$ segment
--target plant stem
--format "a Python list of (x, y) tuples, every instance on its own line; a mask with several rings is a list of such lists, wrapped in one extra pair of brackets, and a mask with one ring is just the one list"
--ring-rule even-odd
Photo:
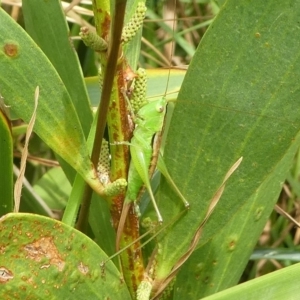
[(80, 230), (80, 231), (85, 233), (87, 230), (88, 221), (89, 209), (91, 203), (91, 199), (93, 191), (90, 187), (90, 186), (86, 184), (84, 189), (83, 196), (83, 200), (81, 205), (77, 223), (76, 224), (76, 229)]
[[(113, 21), (112, 22), (112, 29), (110, 37), (111, 39), (109, 44), (107, 62), (103, 82), (103, 87), (98, 114), (94, 145), (92, 150), (91, 159), (92, 163), (97, 166), (100, 154), (107, 118), (110, 101), (114, 80), (117, 65), (119, 56), (122, 30), (127, 0), (116, 0), (115, 4)], [(87, 226), (89, 210), (91, 201), (92, 191), (90, 187), (86, 186), (82, 204), (80, 210), (78, 222), (76, 226), (78, 230), (84, 231)]]
[(98, 164), (99, 157), (106, 124), (107, 116), (114, 79), (114, 76), (116, 69), (119, 56), (122, 30), (125, 13), (126, 4), (127, 0), (117, 0), (115, 3), (115, 9), (114, 20), (112, 24), (112, 32), (111, 37), (112, 39), (109, 45), (107, 64), (106, 71), (104, 75), (103, 85), (103, 89), (102, 91), (97, 123), (94, 146), (92, 152), (91, 159), (94, 165)]

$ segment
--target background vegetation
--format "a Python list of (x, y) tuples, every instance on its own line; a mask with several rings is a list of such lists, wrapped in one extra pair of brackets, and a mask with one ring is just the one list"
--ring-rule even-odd
[[(224, 1), (204, 1), (197, 1), (158, 1), (148, 2), (147, 18), (144, 23), (141, 55), (139, 64), (146, 68), (167, 68), (171, 65), (186, 66), (194, 58), (186, 77), (186, 83), (179, 95), (166, 142), (165, 158), (171, 172), (191, 204), (191, 210), (181, 223), (183, 227), (168, 236), (166, 244), (175, 244), (186, 235), (185, 245), (189, 243), (199, 224), (192, 221), (196, 214), (203, 216), (210, 200), (229, 168), (240, 156), (245, 157), (242, 165), (232, 177), (216, 210), (203, 233), (203, 237), (195, 252), (178, 275), (172, 297), (195, 299), (211, 295), (236, 284), (238, 280), (243, 282), (291, 265), (299, 261), (299, 229), (290, 221), (272, 210), (277, 199), (280, 207), (297, 219), (299, 214), (299, 170), (298, 147), (299, 115), (297, 111), (298, 79), (299, 74), (297, 16), (296, 12), (300, 5), (299, 1), (281, 4), (270, 0), (260, 5), (255, 1), (229, 1), (222, 7)], [(23, 188), (20, 211), (34, 213), (57, 219), (61, 218), (72, 189), (74, 171), (65, 167), (63, 172), (58, 166), (58, 158), (49, 147), (56, 147), (55, 141), (45, 142), (45, 136), (33, 134), (30, 140), (25, 183)], [(48, 46), (49, 52), (43, 50), (50, 61), (52, 54), (57, 62), (55, 68), (63, 80), (72, 100), (87, 97), (73, 87), (81, 84), (70, 79), (69, 89), (67, 79), (77, 66), (75, 61), (65, 62), (65, 41), (57, 31), (35, 36), (37, 15), (46, 23), (46, 15), (41, 14), (41, 8), (34, 7), (35, 1), (24, 1), (22, 10), (19, 4), (4, 1), (1, 6), (27, 30), (36, 42), (53, 44)], [(98, 72), (99, 58), (81, 42), (78, 36), (79, 28), (83, 25), (93, 28), (93, 17), (91, 3), (83, 3), (67, 8), (69, 3), (63, 3), (70, 32), (85, 77), (96, 76)], [(88, 235), (110, 256), (114, 251), (114, 233), (110, 224), (107, 204), (93, 200)], [(12, 108), (14, 164), (18, 166), (23, 146), (26, 127), (19, 117), (26, 121), (32, 113), (31, 107), (27, 109), (20, 106), (19, 110)], [(278, 279), (262, 281), (249, 289), (265, 299), (283, 299), (276, 287), (276, 281), (281, 282), (280, 289), (296, 292), (295, 287), (288, 286), (293, 280), (282, 272)], [(163, 180), (158, 193), (159, 205), (167, 223), (183, 209), (179, 205), (170, 205), (172, 195)], [(162, 69), (150, 77), (148, 96), (159, 95), (165, 92), (167, 73)], [(53, 72), (34, 74), (37, 69), (33, 68), (33, 73), (22, 74), (26, 82), (32, 80), (31, 76), (41, 76), (45, 88), (49, 86), (50, 92), (47, 101), (56, 104)], [(96, 107), (99, 101), (98, 78), (92, 77), (85, 80), (90, 101)], [(0, 90), (6, 104), (10, 97), (7, 80), (11, 77), (0, 58), (1, 85)], [(90, 264), (98, 264), (107, 257), (93, 244), (89, 244)], [(241, 286), (239, 290), (230, 289), (219, 297), (234, 299), (246, 294), (252, 299), (256, 296)], [(87, 111), (80, 121), (86, 137), (91, 124), (91, 114)], [(183, 78), (180, 71), (177, 79), (173, 74), (169, 88), (175, 91)], [(21, 220), (23, 224), (30, 223), (30, 217), (12, 217), (13, 227)], [(33, 90), (28, 90), (28, 84), (23, 86), (25, 99), (33, 99)], [(166, 250), (164, 259), (172, 261), (174, 246)], [(32, 57), (30, 64), (44, 64), (41, 57)], [(289, 273), (294, 279), (299, 272), (296, 265)], [(113, 300), (112, 287), (102, 287)], [(69, 242), (79, 246), (82, 235)], [(76, 287), (78, 274), (69, 273)], [(92, 278), (100, 285), (101, 271)], [(114, 297), (129, 297), (124, 287), (124, 291)], [(72, 234), (65, 228), (61, 239)], [(107, 263), (107, 268), (116, 272), (112, 264)], [(65, 137), (73, 134), (68, 126)], [(52, 43), (51, 36), (58, 40), (56, 46)], [(115, 284), (113, 276), (105, 281)], [(204, 37), (196, 55), (197, 44)], [(6, 41), (7, 37), (2, 33), (0, 39)], [(57, 54), (61, 53), (63, 58), (60, 62)], [(77, 106), (76, 111), (87, 109)], [(11, 211), (8, 206), (2, 213)], [(88, 284), (85, 289), (90, 292), (91, 288)], [(48, 223), (51, 229), (56, 223)], [(288, 282), (282, 282), (283, 278), (289, 278)], [(263, 291), (275, 293), (263, 295)], [(3, 232), (8, 225), (2, 225)], [(38, 30), (46, 30), (40, 25)], [(20, 81), (15, 88), (22, 86)], [(205, 36), (206, 29), (212, 25)], [(190, 186), (199, 188), (191, 190)], [(70, 149), (70, 157), (74, 150)]]

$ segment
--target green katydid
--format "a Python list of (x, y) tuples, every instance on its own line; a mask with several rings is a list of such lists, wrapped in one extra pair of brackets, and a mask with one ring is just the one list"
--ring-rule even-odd
[[(136, 127), (133, 132), (133, 137), (129, 143), (131, 158), (128, 175), (128, 186), (118, 227), (117, 231), (116, 248), (119, 249), (119, 242), (126, 218), (131, 204), (136, 201), (143, 186), (145, 186), (149, 194), (158, 218), (158, 222), (162, 223), (163, 219), (157, 206), (150, 183), (150, 179), (156, 166), (165, 177), (183, 202), (185, 207), (189, 209), (189, 203), (181, 193), (172, 179), (168, 171), (160, 153), (160, 142), (166, 113), (167, 101), (165, 96), (158, 100), (147, 102), (145, 101), (146, 85), (146, 76), (144, 70), (140, 69), (137, 72), (137, 80), (135, 80), (135, 90), (138, 92), (132, 94), (131, 102), (128, 101), (129, 109)], [(134, 23), (141, 25), (144, 18), (146, 9), (143, 2), (138, 4), (138, 10), (133, 18), (138, 20), (128, 22), (131, 28)], [(126, 41), (126, 33), (125, 26), (122, 37), (123, 42)], [(168, 85), (167, 83), (165, 94), (167, 93)], [(128, 32), (136, 31), (132, 28)]]
[(166, 178), (183, 202), (185, 207), (189, 208), (189, 203), (180, 192), (170, 175), (166, 167), (159, 150), (160, 143), (154, 143), (155, 147), (153, 149), (153, 140), (155, 136), (160, 136), (163, 128), (167, 105), (167, 101), (166, 97), (162, 97), (161, 99), (152, 101), (141, 107), (133, 118), (136, 125), (133, 133), (133, 137), (130, 142), (131, 163), (130, 163), (128, 179), (128, 186), (122, 212), (117, 232), (117, 250), (118, 248), (121, 234), (129, 208), (133, 202), (137, 200), (140, 191), (143, 186), (145, 186), (149, 194), (158, 218), (158, 222), (162, 223), (163, 219), (160, 213), (155, 200), (151, 186), (150, 181), (149, 171), (151, 163), (155, 163), (157, 160), (157, 167)]

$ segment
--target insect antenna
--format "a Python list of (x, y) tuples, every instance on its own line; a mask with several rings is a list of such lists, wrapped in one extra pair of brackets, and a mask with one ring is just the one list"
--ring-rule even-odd
[[(166, 97), (169, 85), (169, 80), (171, 75), (172, 59), (175, 49), (175, 44), (174, 40), (172, 40), (167, 44), (165, 44), (165, 51), (167, 54), (169, 63), (168, 68), (168, 76), (164, 97)], [(176, 12), (177, 0), (173, 0), (175, 1), (167, 1), (167, 3), (166, 8), (170, 8), (171, 11), (172, 10), (173, 10), (173, 14), (171, 20), (170, 20), (172, 23), (172, 33), (174, 37), (175, 27), (175, 16)], [(166, 9), (165, 8), (166, 14), (168, 13), (169, 9)], [(169, 43), (170, 47), (168, 47), (168, 46)]]
[(148, 244), (149, 242), (155, 238), (167, 228), (173, 225), (176, 221), (180, 219), (181, 216), (185, 213), (186, 213), (186, 210), (182, 210), (181, 212), (174, 217), (167, 223), (163, 225), (159, 224), (155, 226), (154, 226), (141, 235), (136, 239), (121, 249), (116, 252), (105, 260), (100, 263), (101, 268), (102, 266), (103, 268), (108, 261), (113, 259), (132, 246), (153, 232), (155, 233), (135, 250), (142, 248)]

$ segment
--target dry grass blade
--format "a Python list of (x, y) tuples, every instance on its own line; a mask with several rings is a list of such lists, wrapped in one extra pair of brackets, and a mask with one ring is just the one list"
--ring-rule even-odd
[[(67, 21), (78, 24), (81, 26), (86, 26), (92, 29), (96, 28), (93, 26), (82, 17), (83, 16), (93, 17), (93, 13), (92, 9), (80, 6), (79, 5), (91, 6), (92, 2), (90, 1), (74, 0), (70, 3), (63, 1), (61, 3), (63, 9), (66, 16)], [(22, 4), (21, 0), (2, 0), (1, 4), (4, 5), (11, 6), (12, 8), (10, 14), (13, 19), (18, 20), (20, 16), (19, 12), (21, 12), (19, 8), (23, 5)]]
[[(172, 28), (173, 36), (176, 29), (177, 23), (176, 25), (177, 21), (174, 17), (176, 14), (176, 10), (177, 2), (176, 0), (174, 1), (167, 1), (165, 6), (164, 4), (163, 15), (163, 17), (165, 24), (171, 28)], [(174, 43), (175, 43), (171, 38), (170, 34), (166, 33), (165, 34), (163, 38), (165, 40), (170, 39), (170, 42), (165, 44), (164, 47), (164, 51), (167, 58), (169, 62), (172, 62), (172, 60), (174, 56), (174, 49), (175, 51)]]
[(238, 167), (242, 161), (243, 157), (241, 157), (229, 170), (225, 176), (224, 180), (223, 181), (223, 185), (233, 173)]
[(276, 212), (280, 214), (288, 219), (298, 227), (300, 227), (300, 223), (298, 222), (289, 214), (276, 204), (274, 208)]
[(24, 147), (22, 153), (20, 167), (20, 173), (16, 181), (14, 189), (14, 200), (15, 204), (14, 211), (17, 212), (19, 211), (21, 195), (23, 181), (26, 167), (26, 161), (28, 154), (28, 149), (29, 139), (33, 130), (33, 127), (35, 122), (38, 103), (39, 91), (39, 87), (37, 87), (35, 91), (35, 97), (34, 95), (35, 104), (33, 113), (27, 128), (25, 142)]
[(22, 4), (21, 0), (2, 0), (1, 4), (3, 5), (5, 4), (7, 5), (21, 7), (22, 5)]
[(64, 9), (65, 13), (70, 12), (68, 11), (72, 10), (72, 8), (78, 5), (79, 3), (80, 5), (81, 0), (74, 0), (68, 5), (70, 6), (68, 6)]
[(205, 224), (211, 215), (215, 208), (224, 191), (226, 182), (233, 173), (238, 167), (244, 157), (240, 157), (233, 165), (226, 174), (223, 181), (221, 185), (217, 190), (212, 199), (205, 217), (199, 226), (194, 236), (188, 249), (185, 254), (181, 257), (173, 268), (170, 274), (166, 277), (164, 281), (159, 284), (159, 287), (153, 299), (160, 295), (163, 291), (173, 279), (176, 275), (179, 269), (188, 259), (195, 249), (198, 243), (202, 233)]
[(81, 17), (81, 15), (80, 15), (73, 10), (70, 10), (66, 15), (67, 22), (68, 21), (72, 23), (75, 23), (81, 26), (81, 27), (83, 26), (87, 27), (91, 30), (95, 30), (95, 27), (93, 26)]
[[(27, 190), (31, 195), (32, 198), (44, 209), (47, 214), (48, 217), (59, 220), (59, 214), (57, 214), (53, 212), (52, 211), (47, 204), (43, 199), (34, 189), (29, 181), (25, 178), (23, 178), (22, 183), (23, 188), (27, 189)], [(20, 171), (14, 164), (13, 169), (14, 175), (17, 177), (19, 177), (20, 173)]]

